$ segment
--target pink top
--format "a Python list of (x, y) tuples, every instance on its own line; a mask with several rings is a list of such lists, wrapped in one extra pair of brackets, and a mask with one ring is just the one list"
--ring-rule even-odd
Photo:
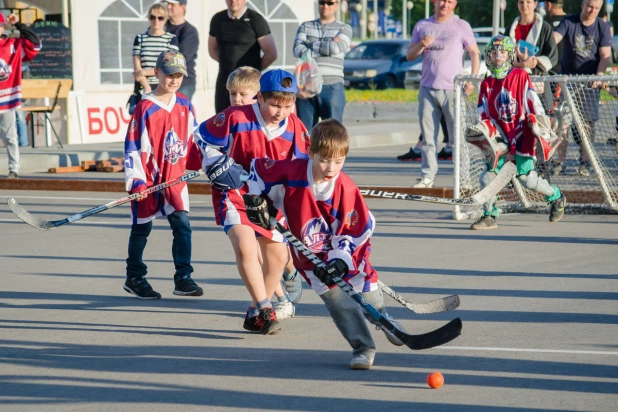
[(470, 45), (476, 43), (472, 30), (468, 22), (454, 16), (445, 22), (437, 23), (432, 15), (430, 18), (419, 21), (414, 28), (412, 38), (412, 43), (419, 43), (424, 36), (429, 35), (434, 38), (434, 42), (422, 52), (422, 75), (420, 85), (429, 88), (454, 90), (454, 77), (463, 73), (463, 57), (465, 49)]

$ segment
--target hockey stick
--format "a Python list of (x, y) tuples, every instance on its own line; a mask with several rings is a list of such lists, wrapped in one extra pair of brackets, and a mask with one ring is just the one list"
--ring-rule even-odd
[(506, 162), (503, 166), (492, 182), (480, 191), (471, 197), (460, 199), (455, 199), (418, 195), (411, 195), (403, 193), (387, 192), (376, 190), (359, 190), (363, 196), (398, 199), (403, 200), (425, 202), (452, 205), (458, 205), (462, 206), (473, 205), (483, 205), (493, 198), (509, 183), (516, 173), (516, 165), (512, 162)]
[(460, 303), (460, 299), (458, 295), (453, 295), (423, 303), (414, 303), (406, 301), (406, 300), (392, 289), (379, 280), (378, 284), (382, 291), (399, 303), (411, 311), (418, 314), (426, 314), (450, 311), (459, 307)]
[(13, 198), (8, 198), (8, 205), (15, 215), (28, 224), (40, 230), (50, 230), (63, 225), (69, 224), (87, 217), (104, 211), (129, 202), (136, 199), (142, 195), (149, 194), (162, 190), (188, 180), (196, 178), (204, 174), (201, 170), (187, 173), (182, 176), (175, 178), (163, 183), (148, 188), (142, 191), (87, 210), (57, 221), (51, 221), (40, 219), (34, 216), (27, 211)]
[[(344, 292), (354, 300), (386, 329), (402, 341), (405, 345), (414, 350), (419, 350), (426, 349), (442, 345), (451, 341), (458, 337), (461, 333), (462, 327), (462, 323), (460, 318), (456, 318), (438, 329), (428, 333), (419, 335), (413, 335), (407, 334), (400, 330), (377, 310), (364, 299), (361, 294), (356, 291), (340, 277), (334, 277), (333, 280)], [(306, 246), (281, 224), (271, 217), (270, 222), (271, 226), (276, 228), (295, 248), (309, 259), (313, 263), (317, 266), (325, 266), (323, 262), (309, 250)]]

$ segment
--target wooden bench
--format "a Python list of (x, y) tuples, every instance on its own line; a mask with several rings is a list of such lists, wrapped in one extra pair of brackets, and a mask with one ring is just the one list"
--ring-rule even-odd
[(60, 146), (63, 147), (58, 135), (51, 122), (49, 114), (61, 108), (58, 105), (58, 99), (67, 98), (72, 86), (72, 79), (22, 79), (22, 99), (39, 99), (48, 98), (52, 102), (50, 105), (34, 106), (22, 106), (19, 110), (31, 113), (32, 148), (35, 148), (34, 114), (41, 113), (45, 115), (46, 125), (50, 126)]

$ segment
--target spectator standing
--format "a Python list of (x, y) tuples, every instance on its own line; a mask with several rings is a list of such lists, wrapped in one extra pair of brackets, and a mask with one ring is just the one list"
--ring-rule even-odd
[(480, 53), (470, 25), (465, 21), (454, 15), (454, 10), (457, 5), (457, 0), (436, 0), (434, 4), (434, 15), (417, 23), (414, 28), (411, 42), (407, 52), (407, 60), (412, 61), (423, 55), (418, 110), (421, 132), (423, 136), (421, 176), (413, 187), (420, 188), (431, 188), (438, 170), (437, 156), (436, 152), (440, 119), (443, 114), (445, 116), (449, 136), (454, 136), (454, 116), (452, 103), (454, 94), (454, 77), (463, 73), (463, 57), (465, 49), (471, 56), (471, 74), (478, 74), (480, 63)]
[[(611, 37), (609, 25), (597, 17), (603, 4), (603, 0), (582, 0), (581, 13), (568, 15), (564, 18), (554, 32), (554, 37), (557, 44), (564, 40), (563, 51), (563, 58), (561, 68), (563, 74), (574, 75), (604, 75), (611, 58)], [(599, 118), (599, 110), (598, 105), (601, 86), (599, 82), (594, 82), (590, 85), (570, 85), (569, 89), (576, 101), (580, 105), (579, 109), (588, 126), (591, 141), (595, 140), (595, 123)], [(581, 139), (577, 130), (573, 128), (575, 141), (580, 147), (580, 164), (578, 172), (583, 176), (590, 176), (590, 164), (588, 154), (581, 144)]]
[(157, 58), (162, 52), (170, 50), (179, 51), (178, 40), (174, 34), (165, 31), (165, 26), (168, 19), (168, 12), (166, 7), (160, 3), (155, 3), (150, 8), (148, 12), (150, 27), (143, 33), (138, 34), (135, 38), (132, 52), (133, 56), (134, 78), (136, 82), (135, 86), (138, 92), (140, 85), (143, 89), (144, 94), (149, 93), (158, 86), (158, 80), (154, 73), (154, 69), (156, 65)]
[(19, 152), (18, 137), (16, 131), (16, 117), (14, 112), (21, 107), (21, 99), (22, 61), (29, 61), (39, 52), (41, 45), (39, 38), (29, 27), (19, 22), (19, 18), (13, 14), (9, 15), (7, 19), (8, 23), (16, 28), (20, 34), (18, 38), (10, 38), (3, 36), (5, 19), (0, 13), (0, 52), (0, 138), (4, 143), (7, 149), (9, 163), (8, 167), (9, 171), (8, 178), (17, 178), (19, 167)]
[(199, 47), (199, 35), (197, 29), (185, 19), (186, 12), (187, 0), (163, 0), (167, 3), (169, 19), (165, 27), (166, 32), (173, 34), (177, 37), (179, 50), (186, 60), (187, 74), (178, 92), (184, 95), (191, 101), (196, 89), (196, 73), (195, 69), (197, 54)]
[(515, 47), (516, 59), (512, 66), (526, 70), (530, 74), (538, 75), (549, 72), (557, 62), (558, 56), (558, 51), (553, 36), (553, 30), (551, 25), (543, 20), (541, 15), (535, 12), (538, 5), (537, 0), (518, 0), (517, 4), (520, 16), (516, 17), (509, 30), (509, 35), (514, 42), (525, 41), (539, 48), (537, 55), (529, 55), (526, 49)]
[(309, 99), (297, 99), (296, 103), (298, 116), (310, 132), (319, 119), (325, 120), (331, 118), (343, 123), (343, 115), (346, 102), (345, 98), (343, 73), (344, 57), (350, 47), (352, 30), (349, 25), (336, 20), (336, 13), (339, 7), (339, 0), (320, 0), (318, 9), (319, 13), (318, 19), (302, 23), (297, 32), (294, 44), (294, 57), (300, 57), (309, 52), (317, 61), (319, 70), (323, 78), (323, 87), (321, 93)]
[(226, 0), (227, 9), (215, 14), (211, 20), (208, 44), (209, 56), (219, 63), (219, 70), (216, 84), (215, 97), (215, 108), (218, 113), (231, 106), (226, 85), (228, 77), (234, 70), (242, 66), (249, 66), (261, 71), (269, 67), (277, 59), (277, 49), (268, 24), (262, 15), (246, 7), (246, 0)]
[[(551, 28), (555, 30), (566, 15), (563, 9), (563, 0), (546, 0), (544, 3), (546, 14), (546, 21), (553, 27)], [(563, 44), (556, 45), (558, 52), (558, 61), (554, 66), (552, 70), (556, 73), (561, 73), (561, 64), (563, 56)]]

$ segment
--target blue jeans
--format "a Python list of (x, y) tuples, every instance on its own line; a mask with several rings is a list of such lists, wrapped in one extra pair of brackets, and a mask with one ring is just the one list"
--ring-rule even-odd
[(194, 94), (196, 89), (196, 85), (194, 84), (183, 84), (179, 87), (178, 92), (185, 95), (191, 101)]
[(346, 102), (343, 83), (335, 83), (337, 84), (325, 85), (323, 87), (321, 93), (309, 99), (297, 99), (296, 105), (297, 111), (297, 115), (309, 131), (318, 123), (318, 119), (324, 120), (329, 119), (335, 119), (342, 123), (343, 119), (344, 110)]
[(20, 147), (28, 146), (29, 142), (28, 134), (27, 129), (27, 124), (25, 118), (25, 112), (18, 110), (15, 112), (16, 120), (16, 126), (19, 144)]
[[(186, 211), (177, 211), (167, 216), (168, 221), (173, 232), (172, 254), (176, 270), (174, 278), (190, 274), (194, 271), (191, 265), (191, 252), (192, 248), (191, 239), (192, 232), (190, 226), (188, 215)], [(128, 278), (147, 276), (147, 268), (142, 259), (147, 240), (152, 228), (152, 221), (144, 224), (133, 224), (129, 240), (128, 249), (127, 267), (126, 272)]]

